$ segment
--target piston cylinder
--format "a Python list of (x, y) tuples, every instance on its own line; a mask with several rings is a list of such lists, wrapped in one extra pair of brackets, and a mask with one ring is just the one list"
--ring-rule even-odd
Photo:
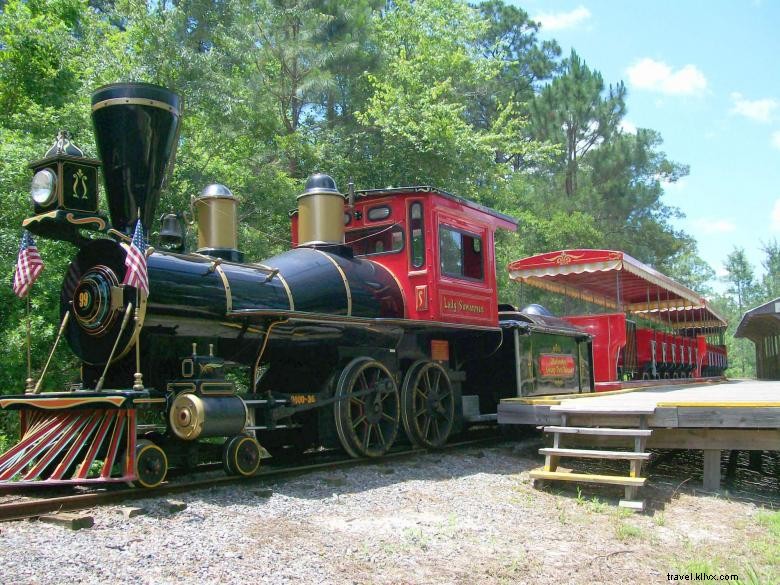
[(241, 433), (246, 425), (248, 415), (246, 406), (242, 399), (236, 396), (201, 396), (189, 392), (178, 395), (173, 402), (169, 415), (169, 420), (171, 428), (178, 437), (184, 440), (194, 440), (199, 438), (233, 436)]

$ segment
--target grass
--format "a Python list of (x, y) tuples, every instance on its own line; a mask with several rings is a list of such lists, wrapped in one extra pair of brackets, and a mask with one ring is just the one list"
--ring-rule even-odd
[(763, 530), (763, 534), (756, 538), (751, 540), (749, 544), (751, 550), (755, 556), (754, 560), (756, 564), (749, 565), (750, 570), (758, 576), (768, 578), (767, 582), (780, 583), (780, 511), (761, 511), (755, 516), (756, 524)]
[(758, 524), (766, 528), (770, 536), (775, 539), (780, 539), (780, 511), (771, 512), (767, 511), (758, 512), (756, 519)]
[(428, 550), (429, 546), (429, 539), (422, 528), (405, 528), (403, 531), (403, 540), (409, 545), (415, 548), (418, 548), (424, 551)]
[(630, 540), (636, 539), (638, 540), (644, 538), (644, 532), (641, 528), (625, 522), (618, 522), (616, 526), (616, 536), (619, 540), (624, 542)]
[(752, 525), (754, 536), (746, 541), (747, 553), (731, 555), (725, 560), (705, 550), (696, 550), (689, 546), (686, 554), (690, 560), (676, 567), (679, 573), (705, 573), (719, 575), (731, 574), (739, 576), (739, 583), (746, 583), (750, 585), (774, 585), (780, 582), (780, 511), (761, 511), (753, 519)]

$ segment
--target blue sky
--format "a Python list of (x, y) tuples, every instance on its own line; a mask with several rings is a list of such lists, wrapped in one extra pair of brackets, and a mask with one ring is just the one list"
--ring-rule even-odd
[(515, 3), (542, 24), (541, 39), (556, 38), (567, 56), (572, 46), (591, 68), (601, 71), (606, 84), (624, 81), (628, 88), (626, 126), (659, 130), (664, 140), (663, 150), (671, 160), (690, 165), (690, 175), (665, 189), (664, 202), (683, 211), (687, 217), (674, 223), (698, 239), (700, 255), (721, 275), (724, 261), (735, 245), (744, 248), (758, 275), (763, 274), (761, 244), (780, 237), (780, 13), (780, 0), (710, 1), (527, 0)]

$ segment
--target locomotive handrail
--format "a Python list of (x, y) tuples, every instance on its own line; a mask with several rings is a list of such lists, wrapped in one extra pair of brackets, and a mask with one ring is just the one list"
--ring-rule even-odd
[(38, 394), (41, 390), (41, 385), (49, 366), (55, 351), (63, 334), (69, 320), (70, 312), (70, 307), (66, 311), (62, 321), (54, 343), (44, 367), (34, 388), (32, 394)]
[(131, 301), (127, 307), (119, 331), (112, 349), (102, 374), (96, 386), (95, 391), (101, 391), (104, 383), (107, 372), (119, 344), (120, 340), (129, 321), (130, 317), (133, 312), (133, 304)]
[(260, 362), (265, 352), (273, 328), (281, 324), (287, 323), (290, 319), (284, 319), (282, 320), (273, 322), (268, 326), (263, 343), (259, 352), (252, 371), (252, 388), (254, 392), (257, 382), (257, 372), (260, 365)]

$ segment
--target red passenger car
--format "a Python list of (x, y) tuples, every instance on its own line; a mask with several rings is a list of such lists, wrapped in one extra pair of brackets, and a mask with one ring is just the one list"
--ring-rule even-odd
[(590, 306), (606, 309), (607, 313), (595, 314), (590, 311), (583, 314), (563, 316), (566, 320), (588, 331), (593, 337), (594, 371), (597, 390), (616, 389), (627, 381), (666, 379), (685, 379), (722, 376), (728, 365), (726, 350), (723, 339), (726, 323), (699, 294), (620, 251), (583, 249), (579, 250), (564, 250), (532, 256), (509, 264), (510, 278), (540, 289), (576, 299)]

